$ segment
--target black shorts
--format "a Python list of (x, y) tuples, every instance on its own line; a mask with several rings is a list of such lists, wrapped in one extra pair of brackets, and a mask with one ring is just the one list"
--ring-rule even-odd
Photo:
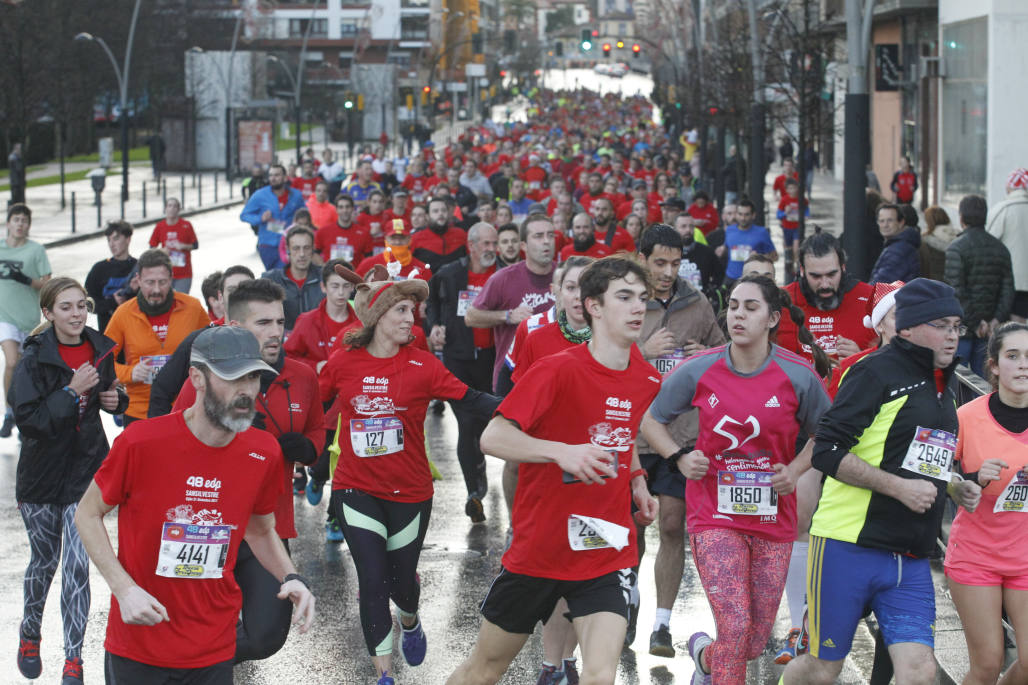
[(672, 496), (684, 500), (685, 496), (686, 479), (676, 468), (672, 470), (672, 462), (657, 454), (640, 454), (640, 464), (647, 472), (648, 476), (647, 485), (651, 494)]
[(1020, 317), (1028, 319), (1028, 291), (1015, 291), (1015, 295), (1012, 308), (1011, 313)]
[(195, 668), (168, 668), (151, 665), (113, 654), (106, 650), (104, 667), (106, 685), (135, 685), (143, 683), (149, 685), (233, 685), (233, 659), (228, 660), (205, 667)]
[(501, 567), (501, 572), (493, 581), (480, 609), (485, 618), (507, 632), (517, 634), (532, 634), (538, 621), (547, 622), (558, 600), (564, 597), (569, 607), (567, 618), (572, 619), (602, 612), (612, 612), (628, 619), (628, 599), (631, 588), (631, 569), (612, 572), (594, 579), (569, 581), (535, 577), (514, 573)]

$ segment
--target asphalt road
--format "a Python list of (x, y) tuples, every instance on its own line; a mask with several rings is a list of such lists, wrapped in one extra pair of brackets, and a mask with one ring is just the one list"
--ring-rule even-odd
[[(463, 512), (464, 489), (455, 455), (456, 423), (449, 409), (442, 417), (428, 416), (429, 450), (446, 479), (437, 483), (433, 515), (419, 569), (423, 585), (421, 615), (428, 637), (428, 655), (423, 665), (411, 670), (398, 658), (396, 673), (399, 683), (440, 684), (470, 650), (479, 626), (478, 605), (499, 566), (507, 527), (506, 514), (499, 486), (501, 463), (489, 458), (490, 492), (486, 503), (487, 523), (473, 527)], [(319, 620), (308, 635), (291, 634), (284, 648), (270, 659), (236, 668), (237, 683), (375, 683), (359, 627), (355, 572), (346, 545), (325, 544), (323, 532), (327, 495), (319, 507), (311, 507), (302, 497), (295, 500), (300, 537), (291, 548), (297, 566), (311, 581), (318, 600)], [(623, 652), (617, 683), (688, 683), (694, 668), (685, 653), (685, 642), (694, 630), (714, 632), (713, 621), (690, 559), (686, 561), (686, 570), (671, 625), (679, 655), (674, 659), (653, 658), (646, 652), (654, 613), (653, 556), (658, 544), (656, 529), (648, 530), (648, 551), (641, 570), (642, 609), (636, 643)], [(15, 666), (18, 628), (22, 609), (22, 578), (28, 559), (27, 539), (13, 496), (19, 441), (14, 437), (0, 440), (0, 632), (8, 649), (0, 648), (0, 683), (24, 683)], [(195, 295), (205, 274), (238, 262), (260, 271), (251, 231), (238, 222), (238, 210), (220, 210), (191, 218), (201, 243), (193, 258)], [(87, 682), (101, 682), (103, 642), (109, 599), (107, 585), (94, 569), (92, 581), (92, 606), (83, 657)], [(45, 613), (41, 652), (44, 665), (43, 682), (54, 682), (59, 677), (63, 656), (59, 606), (60, 577), (57, 573)], [(98, 239), (49, 250), (53, 273), (83, 279), (93, 263), (109, 255), (105, 240)], [(534, 683), (542, 652), (538, 633), (526, 646), (502, 683)], [(871, 645), (864, 633), (858, 635), (857, 649), (840, 682), (866, 683)], [(780, 670), (766, 656), (751, 667), (749, 683), (775, 684)], [(135, 235), (133, 254), (140, 254), (150, 234), (148, 229)], [(779, 640), (787, 630), (782, 613), (775, 632)], [(108, 435), (113, 439), (119, 429), (107, 422)], [(116, 516), (109, 516), (109, 527), (114, 540)]]

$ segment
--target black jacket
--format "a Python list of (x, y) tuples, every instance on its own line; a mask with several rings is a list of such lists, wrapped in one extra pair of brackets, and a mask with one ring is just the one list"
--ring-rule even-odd
[[(171, 413), (175, 401), (188, 375), (192, 345), (197, 336), (207, 329), (203, 328), (190, 332), (178, 346), (152, 381), (147, 417), (151, 418)], [(208, 328), (216, 326), (212, 324)]]
[(465, 324), (463, 317), (457, 315), (457, 311), (460, 291), (467, 289), (468, 281), (469, 257), (463, 257), (455, 261), (447, 264), (434, 274), (429, 283), (430, 290), (426, 305), (425, 328), (429, 333), (435, 325), (446, 326), (446, 342), (443, 349), (443, 360), (476, 360), (476, 350), (473, 337), (473, 330)]
[(916, 227), (908, 226), (896, 235), (885, 240), (883, 249), (874, 266), (869, 283), (873, 284), (878, 282), (889, 283), (897, 280), (908, 282), (919, 276), (920, 261), (919, 252), (921, 241), (920, 233)]
[[(63, 389), (72, 379), (73, 372), (60, 356), (56, 335), (51, 327), (26, 340), (23, 355), (13, 374), (10, 397), (22, 442), (16, 477), (16, 497), (19, 502), (65, 505), (78, 502), (109, 451), (109, 446), (100, 418), (99, 391), (108, 389), (116, 379), (113, 355), (107, 355), (98, 366), (100, 382), (90, 393), (81, 419), (79, 401)], [(114, 346), (112, 341), (87, 326), (82, 334), (94, 348), (94, 362)], [(112, 414), (122, 413), (128, 407), (128, 395), (119, 387), (119, 405)]]
[(945, 249), (945, 279), (954, 289), (964, 311), (963, 321), (969, 328), (969, 336), (974, 338), (974, 331), (982, 320), (990, 321), (994, 318), (1001, 322), (1007, 321), (1014, 302), (1014, 284), (1010, 251), (1000, 240), (985, 231), (984, 227), (969, 227)]
[[(940, 397), (936, 388), (932, 351), (897, 336), (888, 344), (850, 368), (830, 409), (822, 416), (816, 434), (811, 464), (825, 475), (823, 490), (810, 530), (810, 534), (917, 557), (937, 556), (936, 540), (945, 506), (946, 484), (939, 480), (902, 468), (903, 461), (919, 428), (941, 430), (956, 435), (958, 427), (954, 393), (951, 382), (956, 361), (944, 370), (945, 390)], [(835, 480), (839, 465), (848, 451), (873, 466), (903, 478), (926, 479), (936, 486), (938, 492), (933, 508), (922, 514), (914, 513), (897, 499)]]

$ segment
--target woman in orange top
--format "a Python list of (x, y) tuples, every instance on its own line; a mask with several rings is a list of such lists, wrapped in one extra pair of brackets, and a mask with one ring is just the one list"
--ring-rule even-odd
[(1028, 325), (1011, 322), (997, 328), (988, 344), (988, 367), (997, 391), (962, 406), (958, 411), (959, 429), (956, 457), (966, 478), (976, 480), (982, 487), (981, 501), (973, 513), (960, 509), (952, 525), (944, 562), (953, 600), (962, 621), (969, 652), (970, 670), (963, 684), (996, 684), (1005, 660), (1001, 613), (1004, 608), (1016, 632), (1018, 657), (1001, 683), (1028, 683), (1028, 525), (1028, 407)]

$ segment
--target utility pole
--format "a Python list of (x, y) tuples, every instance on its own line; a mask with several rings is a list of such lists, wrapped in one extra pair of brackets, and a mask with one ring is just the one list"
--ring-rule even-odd
[(763, 193), (765, 184), (766, 166), (764, 153), (766, 104), (765, 100), (763, 51), (758, 33), (756, 0), (747, 0), (747, 6), (751, 45), (751, 59), (753, 67), (754, 92), (751, 110), (750, 133), (749, 198), (754, 205), (755, 213), (754, 223), (766, 225)]
[(848, 256), (847, 271), (863, 280), (869, 277), (871, 266), (866, 221), (866, 168), (870, 160), (868, 71), (871, 21), (875, 0), (846, 0), (846, 13), (849, 79), (845, 105), (844, 152), (844, 226), (842, 242)]

